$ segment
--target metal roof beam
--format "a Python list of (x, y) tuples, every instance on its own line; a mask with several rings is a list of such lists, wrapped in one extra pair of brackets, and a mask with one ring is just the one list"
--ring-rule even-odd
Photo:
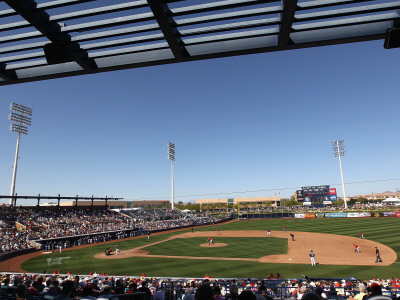
[[(70, 5), (78, 4), (88, 2), (95, 1), (97, 0), (55, 0), (57, 1), (52, 1), (44, 3), (38, 3), (37, 5), (37, 9), (50, 9), (67, 6)], [(8, 10), (1, 10), (0, 13), (0, 17), (5, 17), (18, 15), (18, 14), (15, 10), (11, 9), (6, 9)]]
[(140, 8), (147, 7), (147, 2), (144, 0), (139, 0), (141, 1), (136, 1), (119, 4), (113, 5), (84, 10), (67, 13), (56, 15), (50, 17), (50, 21), (61, 21), (69, 20), (86, 17), (94, 16), (109, 13), (123, 11), (130, 9), (135, 9)]
[(7, 65), (4, 63), (0, 62), (0, 78), (1, 78), (7, 81), (13, 81), (18, 79), (18, 77), (15, 71), (11, 70), (6, 70)]
[(385, 21), (400, 20), (400, 15), (397, 13), (387, 13), (385, 14), (373, 15), (369, 16), (357, 17), (342, 19), (326, 21), (309, 23), (303, 24), (293, 25), (293, 30), (297, 32), (298, 31), (303, 31), (320, 29), (329, 28), (342, 27), (346, 27), (352, 25), (358, 25), (371, 23), (375, 23)]
[(159, 25), (162, 32), (171, 50), (175, 57), (179, 59), (189, 56), (189, 54), (185, 48), (185, 46), (179, 36), (179, 33), (176, 28), (176, 24), (171, 17), (168, 16), (170, 13), (169, 9), (167, 5), (163, 4), (158, 0), (147, 0), (156, 20)]
[(309, 21), (322, 19), (339, 17), (366, 14), (385, 11), (392, 10), (400, 9), (400, 1), (394, 1), (396, 2), (378, 4), (372, 5), (361, 6), (350, 8), (338, 9), (334, 10), (324, 11), (309, 13), (305, 13), (296, 15), (297, 22), (305, 21)]
[[(137, 26), (131, 27), (104, 31), (93, 33), (87, 34), (83, 34), (76, 36), (71, 37), (71, 41), (88, 41), (97, 39), (101, 39), (120, 36), (122, 35), (142, 33), (143, 32), (153, 31), (159, 29), (159, 26), (156, 24), (150, 24), (148, 25)], [(12, 41), (25, 40), (33, 38), (43, 36), (40, 32), (36, 31), (34, 32), (26, 33), (22, 34), (0, 37), (0, 44)], [(36, 47), (37, 48), (42, 47), (43, 45)], [(22, 49), (18, 51), (26, 50)], [(33, 48), (27, 48), (30, 49), (35, 49)], [(1, 48), (0, 51), (1, 54)]]
[(212, 11), (248, 6), (253, 5), (268, 3), (272, 2), (276, 2), (276, 0), (227, 0), (225, 1), (220, 1), (211, 3), (195, 5), (185, 7), (177, 8), (172, 8), (171, 11), (173, 16), (188, 15), (188, 14), (201, 13)]
[(94, 60), (88, 58), (88, 54), (84, 50), (79, 49), (79, 45), (75, 44), (71, 44), (71, 37), (65, 33), (61, 33), (61, 26), (54, 22), (50, 22), (50, 16), (45, 11), (37, 9), (37, 3), (33, 0), (4, 0), (7, 4), (38, 30), (52, 42), (56, 43), (60, 42), (65, 43), (65, 47), (69, 49), (74, 60), (83, 68), (88, 71), (98, 68)]
[[(227, 13), (223, 13), (192, 18), (182, 19), (175, 21), (178, 26), (183, 26), (200, 24), (210, 22), (221, 21), (240, 18), (254, 17), (256, 16), (272, 14), (277, 13), (282, 11), (280, 8), (278, 11), (276, 6), (274, 7), (264, 8), (260, 8), (231, 12)], [(276, 19), (278, 23), (281, 18), (277, 17)]]
[(280, 32), (279, 31), (278, 42), (278, 46), (280, 47), (284, 47), (288, 45), (293, 43), (290, 39), (290, 34), (292, 30), (292, 25), (294, 21), (296, 9), (297, 7), (297, 0), (284, 0), (283, 3), (283, 11), (281, 15)]
[(342, 5), (353, 4), (353, 3), (357, 4), (363, 2), (375, 1), (373, 0), (315, 0), (311, 1), (303, 1), (299, 3), (298, 4), (298, 10), (309, 9), (323, 8), (326, 7)]
[(243, 29), (253, 28), (265, 26), (277, 25), (278, 23), (276, 18), (263, 19), (241, 22), (231, 23), (227, 24), (210, 26), (202, 27), (191, 29), (186, 29), (180, 30), (181, 37), (204, 34), (221, 32), (225, 31), (229, 31)]

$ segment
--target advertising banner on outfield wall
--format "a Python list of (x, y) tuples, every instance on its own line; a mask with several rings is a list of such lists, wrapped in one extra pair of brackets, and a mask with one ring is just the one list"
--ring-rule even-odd
[(390, 211), (392, 212), (383, 212), (383, 216), (386, 217), (396, 217), (396, 212)]
[(396, 212), (396, 217), (400, 217), (400, 212)]
[(371, 217), (371, 213), (367, 212), (360, 212), (359, 215), (361, 217)]
[(295, 218), (305, 218), (305, 214), (295, 214)]
[(352, 218), (356, 218), (360, 217), (360, 213), (356, 212), (357, 213), (347, 213), (347, 217)]
[(377, 218), (385, 216), (382, 214), (384, 213), (373, 212), (372, 215), (372, 217), (376, 217)]
[(306, 213), (305, 216), (306, 219), (315, 218), (315, 213)]
[(324, 218), (324, 213), (316, 213), (315, 216), (316, 214), (316, 218)]
[(347, 217), (347, 213), (325, 213), (325, 218), (336, 218), (345, 217), (343, 218)]

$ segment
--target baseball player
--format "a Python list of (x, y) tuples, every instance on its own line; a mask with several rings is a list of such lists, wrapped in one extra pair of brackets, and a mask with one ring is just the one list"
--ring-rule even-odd
[(270, 236), (271, 234), (271, 233), (270, 229), (267, 229), (267, 236)]
[(213, 239), (210, 237), (208, 237), (208, 241), (209, 245), (213, 245), (214, 243), (213, 244)]
[(357, 253), (360, 253), (360, 249), (358, 245), (354, 243), (353, 242), (353, 247), (354, 245), (355, 249), (354, 251)]
[(378, 248), (376, 247), (375, 246), (376, 252), (376, 262), (375, 263), (381, 262), (382, 263), (383, 262), (380, 256), (380, 253)]
[(316, 266), (315, 257), (315, 253), (313, 251), (312, 249), (309, 255), (311, 260), (311, 264), (312, 266)]
[(290, 233), (290, 234), (292, 241), (295, 241), (295, 237), (294, 234)]
[(359, 235), (360, 239), (364, 239), (364, 237), (363, 233), (359, 232)]
[(116, 252), (115, 250), (115, 255), (121, 254), (119, 247), (119, 244), (116, 244), (115, 246)]
[(220, 235), (220, 230), (221, 229), (217, 228), (217, 234)]
[(287, 232), (286, 231), (286, 227), (284, 226), (283, 226), (283, 231)]

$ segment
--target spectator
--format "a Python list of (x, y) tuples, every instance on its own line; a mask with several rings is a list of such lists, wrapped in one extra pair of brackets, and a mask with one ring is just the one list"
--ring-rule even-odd
[(198, 288), (195, 294), (195, 300), (214, 300), (214, 298), (213, 289), (211, 288), (209, 283), (202, 283)]
[(164, 295), (163, 291), (159, 290), (157, 291), (156, 291), (153, 297), (153, 300), (163, 300), (165, 299), (165, 295)]
[(33, 281), (27, 292), (28, 295), (34, 295), (41, 296), (41, 295), (37, 288), (38, 288), (39, 284), (39, 282), (37, 281)]
[(61, 293), (58, 297), (54, 298), (57, 300), (74, 300), (73, 296), (74, 290), (75, 292), (74, 286), (74, 282), (70, 280), (63, 281)]
[(26, 298), (26, 294), (27, 290), (25, 286), (23, 285), (19, 285), (18, 287), (17, 285), (16, 294), (16, 300), (25, 300)]
[(105, 285), (103, 289), (103, 290), (102, 294), (96, 299), (103, 299), (118, 300), (118, 297), (114, 296), (111, 292), (112, 292), (111, 287), (107, 285)]
[(194, 291), (192, 288), (189, 287), (185, 289), (185, 294), (182, 299), (183, 300), (195, 300)]
[(144, 292), (145, 294), (145, 298), (147, 299), (151, 299), (151, 292), (147, 285), (148, 285), (148, 284), (147, 280), (143, 280), (142, 282), (142, 286), (138, 289), (138, 292)]
[(220, 286), (216, 285), (213, 290), (214, 290), (214, 300), (224, 300), (224, 297), (221, 296), (221, 290)]
[(362, 300), (364, 296), (366, 296), (367, 295), (366, 290), (366, 288), (364, 284), (359, 284), (358, 289), (357, 289), (359, 293), (355, 295), (352, 295), (347, 299), (352, 300)]
[(302, 297), (302, 300), (322, 300), (322, 299), (318, 294), (314, 292), (309, 291), (305, 293), (304, 293)]
[(232, 285), (230, 288), (230, 294), (227, 294), (225, 298), (227, 300), (234, 300), (238, 299), (239, 294), (238, 293), (238, 289), (237, 285)]
[(255, 295), (251, 290), (246, 289), (242, 291), (238, 298), (238, 300), (256, 300), (256, 296)]

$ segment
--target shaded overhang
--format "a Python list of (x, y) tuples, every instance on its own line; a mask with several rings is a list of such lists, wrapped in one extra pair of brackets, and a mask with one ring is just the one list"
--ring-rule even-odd
[(63, 0), (45, 1), (23, 0), (2, 0), (0, 6), (0, 85), (11, 84), (124, 69), (232, 56), (374, 40), (384, 40), (387, 30), (396, 27), (399, 18), (400, 1), (304, 0), (263, 1), (259, 0), (233, 0), (215, 1), (193, 0), (140, 0), (136, 1), (102, 0)]

